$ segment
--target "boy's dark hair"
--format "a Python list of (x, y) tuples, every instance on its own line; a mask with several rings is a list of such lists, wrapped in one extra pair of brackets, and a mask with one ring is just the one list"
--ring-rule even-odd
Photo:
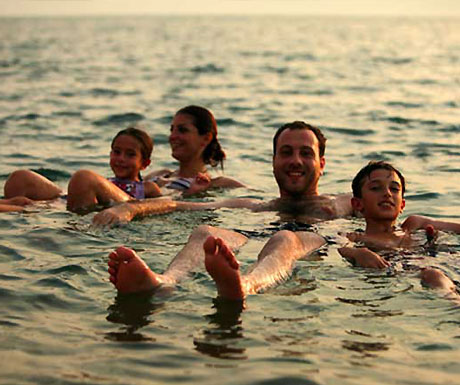
[(302, 121), (296, 121), (289, 123), (285, 124), (278, 129), (273, 138), (273, 155), (276, 155), (277, 145), (277, 141), (282, 132), (288, 129), (306, 129), (312, 131), (315, 135), (319, 143), (319, 157), (323, 157), (325, 153), (326, 139), (320, 129), (316, 127), (306, 123)]
[(113, 148), (114, 143), (117, 138), (122, 135), (126, 135), (131, 136), (137, 140), (141, 145), (141, 149), (142, 159), (146, 160), (150, 159), (153, 149), (154, 144), (152, 138), (144, 131), (135, 127), (129, 127), (122, 130), (117, 133), (113, 139), (111, 144), (111, 148)]
[(371, 161), (359, 171), (354, 178), (352, 182), (352, 186), (353, 196), (357, 198), (362, 198), (362, 187), (364, 183), (364, 178), (369, 177), (372, 172), (379, 169), (383, 169), (395, 172), (399, 178), (401, 183), (402, 195), (404, 198), (405, 188), (405, 179), (401, 172), (388, 162), (382, 161)]

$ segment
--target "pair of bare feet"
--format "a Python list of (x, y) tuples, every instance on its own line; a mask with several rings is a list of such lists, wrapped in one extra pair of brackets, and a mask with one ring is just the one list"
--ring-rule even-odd
[[(161, 285), (173, 285), (177, 283), (174, 278), (167, 274), (158, 274), (152, 271), (138, 255), (131, 249), (124, 247), (119, 247), (109, 255), (109, 268), (110, 280), (120, 293), (131, 293), (154, 290)], [(203, 245), (205, 256), (205, 266), (208, 272), (214, 280), (216, 284), (218, 295), (223, 298), (233, 300), (237, 300), (244, 299), (246, 295), (244, 288), (244, 277), (240, 276), (239, 263), (234, 254), (227, 244), (220, 238), (209, 236), (206, 240)]]

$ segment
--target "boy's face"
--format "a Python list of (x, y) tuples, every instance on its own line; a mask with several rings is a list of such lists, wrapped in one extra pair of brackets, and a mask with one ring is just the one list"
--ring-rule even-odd
[(361, 212), (366, 219), (381, 220), (395, 220), (405, 207), (405, 200), (403, 199), (401, 182), (398, 176), (394, 171), (383, 169), (378, 169), (373, 171), (369, 176), (365, 178), (361, 190), (362, 198), (352, 197), (352, 205), (354, 209)]

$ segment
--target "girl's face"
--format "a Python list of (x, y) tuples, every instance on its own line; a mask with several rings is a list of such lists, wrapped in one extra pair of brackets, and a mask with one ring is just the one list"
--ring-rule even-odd
[(141, 145), (137, 139), (129, 135), (121, 135), (114, 141), (110, 155), (110, 165), (112, 170), (117, 178), (138, 181), (139, 179), (139, 172), (147, 167), (150, 163), (150, 159), (143, 159), (141, 151)]
[(204, 150), (211, 140), (211, 134), (200, 135), (197, 128), (194, 124), (194, 120), (191, 115), (179, 113), (175, 115), (172, 121), (170, 131), (169, 141), (171, 148), (173, 157), (180, 162), (187, 162), (201, 157)]

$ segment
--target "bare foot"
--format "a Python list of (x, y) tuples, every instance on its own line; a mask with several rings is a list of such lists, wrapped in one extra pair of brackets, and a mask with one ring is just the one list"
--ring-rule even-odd
[(216, 283), (218, 295), (223, 298), (234, 300), (240, 300), (245, 298), (245, 291), (243, 288), (242, 278), (239, 269), (239, 263), (230, 248), (226, 245), (222, 239), (210, 236), (206, 240), (203, 246), (205, 253), (205, 266), (208, 272)]
[(162, 281), (160, 275), (154, 273), (136, 253), (132, 250), (122, 246), (109, 254), (109, 259), (108, 263), (109, 267), (108, 271), (110, 275), (110, 280), (115, 286), (119, 292), (126, 293), (132, 293), (152, 290), (161, 285)]

